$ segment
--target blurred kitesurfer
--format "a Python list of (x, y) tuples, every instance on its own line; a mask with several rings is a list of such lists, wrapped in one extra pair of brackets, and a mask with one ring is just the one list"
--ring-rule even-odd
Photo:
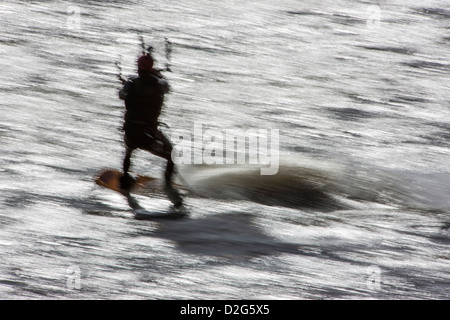
[(172, 180), (175, 169), (175, 165), (171, 157), (173, 147), (170, 141), (158, 128), (159, 124), (158, 119), (161, 113), (164, 101), (164, 95), (168, 93), (170, 89), (168, 82), (166, 81), (159, 70), (154, 68), (154, 60), (150, 53), (145, 53), (137, 59), (138, 75), (124, 82), (123, 88), (119, 92), (120, 99), (124, 100), (126, 109), (123, 129), (124, 131), (125, 153), (125, 157), (123, 161), (123, 176), (120, 182), (121, 189), (125, 190), (129, 190), (135, 179), (128, 173), (131, 163), (131, 158), (132, 152), (136, 149), (146, 150), (155, 155), (164, 158), (167, 162), (164, 176), (165, 178), (165, 189), (168, 196), (175, 206), (182, 206), (182, 199), (177, 190), (173, 187)]

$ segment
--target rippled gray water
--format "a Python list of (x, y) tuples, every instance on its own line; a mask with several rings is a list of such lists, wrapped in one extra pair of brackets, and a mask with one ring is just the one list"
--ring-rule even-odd
[[(148, 1), (1, 1), (0, 8), (0, 299), (448, 299), (450, 295), (450, 167), (450, 80), (450, 7), (448, 1), (339, 1), (167, 1), (155, 4)], [(196, 122), (214, 130), (277, 129), (280, 134), (280, 165), (277, 175), (261, 176), (258, 170), (238, 166), (184, 165), (179, 168), (189, 185), (186, 200), (192, 217), (176, 221), (136, 221), (124, 197), (95, 185), (94, 178), (103, 168), (120, 168), (123, 154), (121, 125), (124, 107), (117, 96), (119, 84), (115, 62), (120, 61), (125, 76), (135, 73), (135, 60), (140, 52), (139, 35), (154, 46), (159, 66), (165, 65), (164, 38), (172, 41), (171, 71), (165, 73), (172, 87), (162, 120), (168, 124), (167, 135), (179, 128), (191, 133)], [(160, 177), (165, 162), (140, 151), (134, 157), (133, 172)], [(169, 204), (161, 192), (135, 195), (146, 208), (164, 208)]]

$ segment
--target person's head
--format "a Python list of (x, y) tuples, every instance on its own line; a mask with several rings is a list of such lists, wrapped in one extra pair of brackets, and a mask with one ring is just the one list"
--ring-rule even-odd
[(138, 73), (141, 74), (150, 72), (153, 70), (154, 60), (149, 54), (145, 54), (138, 58), (137, 62), (138, 68)]

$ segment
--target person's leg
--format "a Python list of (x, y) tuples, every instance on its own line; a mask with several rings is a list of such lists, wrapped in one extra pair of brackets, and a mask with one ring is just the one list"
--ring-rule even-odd
[(120, 180), (120, 188), (125, 190), (129, 190), (133, 184), (134, 182), (134, 178), (128, 173), (131, 163), (131, 156), (134, 149), (130, 148), (127, 144), (125, 144), (126, 152), (123, 162), (123, 175)]
[(148, 136), (149, 138), (146, 150), (157, 156), (164, 158), (167, 161), (164, 175), (165, 181), (165, 190), (167, 195), (172, 202), (176, 206), (180, 206), (183, 204), (183, 200), (177, 190), (173, 188), (172, 179), (175, 172), (175, 165), (172, 159), (172, 152), (173, 148), (171, 143), (169, 139), (163, 134), (159, 130)]
[(171, 158), (165, 160), (167, 160), (167, 161), (165, 173), (165, 180), (166, 186), (172, 187), (172, 179), (173, 175), (175, 172), (175, 165)]
[(171, 156), (173, 148), (171, 143), (169, 139), (162, 134), (159, 130), (155, 130), (152, 132), (145, 132), (145, 141), (142, 141), (143, 143), (139, 145), (139, 148), (146, 150), (153, 154), (166, 160), (167, 162), (164, 176), (165, 178), (166, 185), (171, 185), (171, 180), (174, 172), (175, 166)]
[(127, 175), (131, 164), (131, 157), (133, 150), (127, 146), (126, 146), (126, 153), (123, 162), (123, 171), (124, 175)]
[(163, 146), (164, 146), (163, 151), (160, 156), (165, 159), (166, 159), (167, 163), (166, 162), (165, 177), (165, 182), (167, 187), (172, 187), (172, 181), (173, 175), (175, 172), (175, 164), (172, 159), (172, 153), (173, 147), (169, 139), (166, 137), (160, 132), (158, 132), (157, 137), (158, 140), (162, 142)]

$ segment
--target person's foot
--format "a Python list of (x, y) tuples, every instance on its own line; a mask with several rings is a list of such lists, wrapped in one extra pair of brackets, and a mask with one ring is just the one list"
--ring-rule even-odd
[(128, 174), (124, 174), (120, 179), (120, 189), (129, 191), (135, 182), (135, 178), (131, 176), (131, 175), (127, 173)]
[(173, 204), (175, 208), (181, 207), (183, 204), (183, 200), (178, 191), (169, 184), (166, 184), (165, 189), (165, 191), (169, 199)]

